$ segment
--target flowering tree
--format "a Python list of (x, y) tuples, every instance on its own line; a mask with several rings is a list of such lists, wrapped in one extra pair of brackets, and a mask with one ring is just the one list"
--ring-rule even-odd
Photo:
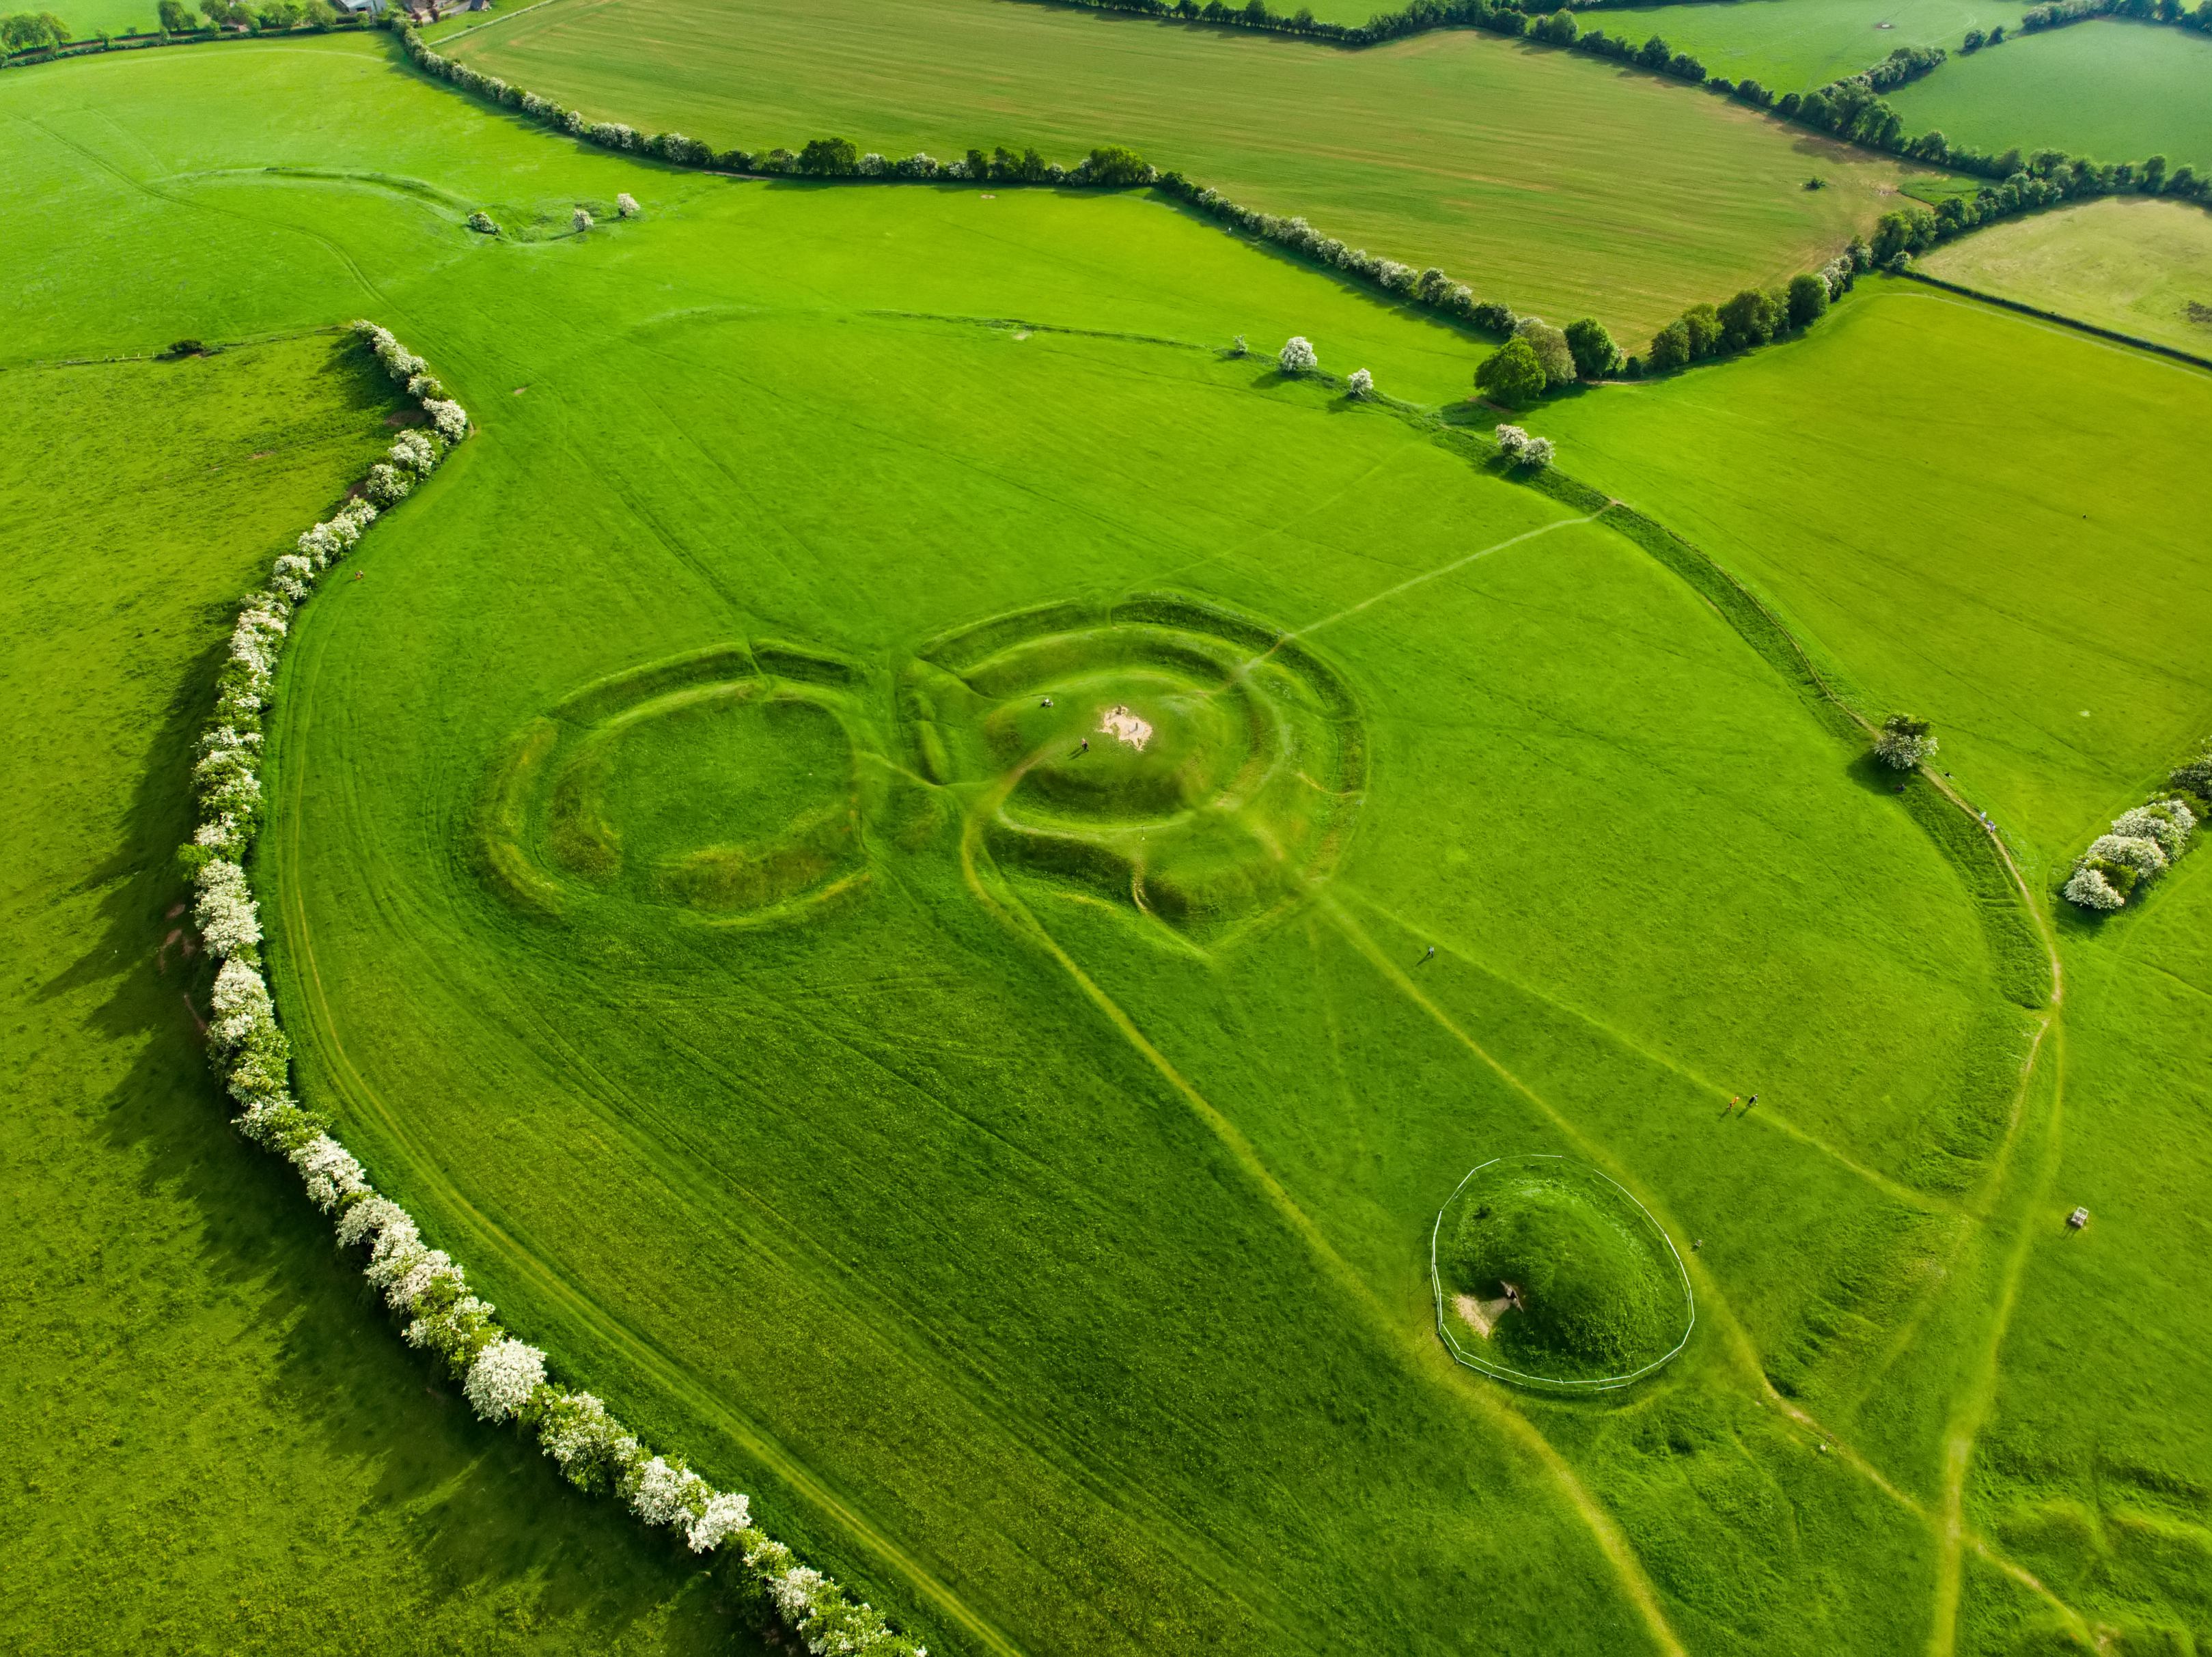
[(1875, 751), (1880, 761), (1899, 770), (1912, 770), (1938, 749), (1938, 741), (1930, 733), (1930, 723), (1902, 713), (1889, 714), (1875, 737)]
[(1347, 387), (1349, 395), (1357, 399), (1366, 399), (1372, 396), (1373, 380), (1370, 371), (1363, 367), (1354, 371), (1348, 378)]
[(627, 192), (618, 192), (617, 198), (617, 206), (619, 217), (625, 219), (637, 215), (641, 210), (635, 197)]
[(1303, 337), (1291, 337), (1279, 352), (1279, 365), (1283, 373), (1295, 375), (1312, 372), (1317, 366), (1317, 355), (1310, 342)]
[(572, 217), (573, 228), (579, 234), (586, 232), (593, 226), (592, 215), (583, 206), (577, 206), (574, 209)]
[(1540, 436), (1530, 436), (1516, 458), (1519, 464), (1539, 470), (1548, 467), (1554, 458), (1555, 451), (1553, 440)]
[(1493, 435), (1499, 452), (1510, 462), (1517, 464), (1520, 455), (1529, 441), (1529, 435), (1524, 429), (1510, 424), (1501, 423), (1495, 428)]
[(2080, 907), (2100, 912), (2115, 911), (2124, 906), (2124, 896), (2110, 883), (2102, 871), (2085, 865), (2077, 868), (2063, 889), (2063, 895), (2070, 901)]
[(458, 402), (433, 398), (423, 400), (422, 406), (438, 435), (448, 443), (458, 442), (467, 434), (470, 422), (465, 410)]
[(403, 431), (395, 439), (388, 452), (388, 458), (393, 466), (426, 474), (435, 467), (439, 456), (429, 438), (418, 431)]
[(413, 481), (407, 474), (386, 463), (379, 463), (372, 466), (362, 487), (369, 498), (381, 506), (390, 506), (406, 497), (411, 491)]
[(2158, 842), (2149, 838), (2108, 833), (2093, 842), (2084, 855), (2086, 862), (2114, 865), (2136, 871), (2140, 877), (2152, 877), (2162, 872), (2169, 866), (2169, 859)]
[(2185, 801), (2168, 798), (2133, 808), (2112, 822), (2112, 834), (2154, 841), (2168, 859), (2179, 857), (2185, 848), (2190, 836), (2197, 826), (2194, 814)]
[(470, 1367), (462, 1390), (480, 1418), (496, 1424), (520, 1412), (545, 1381), (543, 1352), (511, 1338), (487, 1347)]

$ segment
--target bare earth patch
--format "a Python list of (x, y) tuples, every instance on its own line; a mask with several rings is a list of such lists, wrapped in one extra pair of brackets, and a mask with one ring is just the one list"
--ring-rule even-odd
[(1141, 752), (1154, 732), (1152, 726), (1123, 705), (1117, 705), (1103, 713), (1098, 729), (1101, 733), (1110, 735)]
[(1460, 1316), (1480, 1336), (1486, 1339), (1491, 1336), (1498, 1321), (1506, 1311), (1512, 1308), (1513, 1302), (1504, 1296), (1486, 1301), (1465, 1294), (1459, 1294), (1453, 1297), (1454, 1305)]

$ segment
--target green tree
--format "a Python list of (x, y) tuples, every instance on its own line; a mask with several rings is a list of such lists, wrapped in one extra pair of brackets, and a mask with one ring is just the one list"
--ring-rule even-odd
[(798, 170), (804, 173), (817, 176), (848, 176), (857, 170), (859, 157), (855, 143), (842, 137), (811, 140), (798, 156)]
[(1775, 307), (1767, 294), (1748, 288), (1739, 293), (1718, 309), (1723, 343), (1729, 350), (1744, 350), (1766, 343), (1773, 337), (1778, 320)]
[(198, 18), (192, 9), (178, 0), (159, 0), (158, 11), (161, 29), (164, 33), (178, 33), (192, 32), (199, 27)]
[(1656, 333), (1650, 344), (1648, 366), (1650, 371), (1656, 373), (1669, 371), (1686, 365), (1692, 358), (1691, 337), (1686, 322), (1679, 319)]
[(1563, 331), (1534, 316), (1522, 318), (1516, 325), (1516, 336), (1528, 343), (1534, 351), (1544, 373), (1547, 388), (1572, 382), (1577, 375), (1577, 366)]
[(1905, 713), (1890, 713), (1876, 734), (1875, 752), (1883, 762), (1899, 770), (1912, 770), (1939, 747), (1929, 722)]
[(1579, 378), (1595, 381), (1619, 371), (1622, 355), (1608, 331), (1596, 319), (1587, 318), (1571, 324), (1564, 331)]
[(1525, 338), (1515, 337), (1479, 366), (1475, 376), (1476, 387), (1488, 400), (1508, 408), (1518, 408), (1538, 398), (1546, 387), (1546, 372), (1535, 349)]
[(1801, 330), (1810, 326), (1826, 313), (1830, 301), (1827, 283), (1821, 276), (1811, 274), (1801, 274), (1792, 278), (1788, 289), (1788, 321), (1790, 327)]
[(1680, 319), (1686, 331), (1689, 357), (1692, 361), (1703, 360), (1718, 354), (1722, 342), (1722, 327), (1715, 307), (1707, 303), (1691, 307)]
[(1090, 182), (1109, 187), (1122, 187), (1147, 183), (1152, 170), (1139, 154), (1123, 146), (1110, 145), (1092, 149), (1088, 158)]
[(70, 32), (58, 16), (50, 12), (15, 14), (0, 21), (0, 40), (12, 52), (58, 46), (70, 39)]

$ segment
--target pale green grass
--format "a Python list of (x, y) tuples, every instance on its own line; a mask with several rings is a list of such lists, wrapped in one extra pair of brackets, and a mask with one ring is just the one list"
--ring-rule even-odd
[(1941, 246), (1920, 261), (1928, 274), (1999, 296), (2203, 355), (2212, 356), (2212, 215), (2192, 204), (2118, 197), (2008, 222)]
[(1677, 52), (1688, 51), (1712, 73), (1736, 81), (1753, 77), (1776, 94), (1804, 90), (1863, 71), (1899, 46), (1939, 46), (1955, 54), (1968, 28), (2016, 26), (2021, 7), (2011, 0), (1717, 0), (1706, 3), (1604, 8), (1580, 16), (1580, 25), (1641, 43), (1656, 33)]
[(1890, 94), (1909, 131), (1940, 129), (1950, 142), (1997, 155), (2015, 145), (2027, 153), (2047, 147), (2106, 161), (2138, 161), (2161, 154), (2173, 165), (2212, 166), (2212, 38), (2189, 29), (2102, 18), (2016, 39), (1942, 67), (1925, 79)]
[[(1122, 143), (1258, 209), (1305, 215), (1333, 234), (1418, 266), (1439, 264), (1485, 294), (1564, 322), (1589, 313), (1628, 333), (1648, 333), (1687, 306), (1816, 264), (1878, 214), (1898, 166), (1795, 132), (1692, 88), (1474, 31), (1446, 30), (1357, 53), (1291, 39), (983, 0), (644, 0), (623, 6), (565, 1), (460, 39), (454, 53), (476, 66), (604, 118), (760, 150), (834, 132), (885, 155), (1030, 144), (1070, 163), (1096, 143)], [(1834, 187), (1810, 193), (1801, 185), (1817, 169)]]

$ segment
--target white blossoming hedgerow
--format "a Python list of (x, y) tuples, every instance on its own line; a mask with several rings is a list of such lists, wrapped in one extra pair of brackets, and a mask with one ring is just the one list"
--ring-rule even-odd
[(2063, 889), (2063, 896), (2078, 906), (2094, 910), (2110, 912), (2124, 907), (2124, 896), (2111, 885), (2102, 871), (2085, 865), (2076, 870)]
[(656, 1454), (643, 1463), (632, 1479), (629, 1499), (632, 1510), (648, 1526), (659, 1527), (695, 1520), (704, 1507), (712, 1490), (704, 1480), (679, 1464), (672, 1466)]
[(290, 1157), (301, 1174), (309, 1198), (321, 1211), (329, 1212), (346, 1197), (370, 1191), (361, 1164), (336, 1141), (319, 1134)]
[(1303, 337), (1291, 337), (1279, 352), (1279, 365), (1282, 372), (1287, 374), (1299, 374), (1313, 371), (1317, 367), (1317, 354), (1309, 341)]
[(407, 1325), (403, 1336), (411, 1346), (439, 1350), (465, 1344), (471, 1337), (489, 1326), (495, 1308), (471, 1295), (462, 1295), (443, 1311), (423, 1311)]
[(469, 419), (465, 409), (456, 401), (433, 398), (423, 401), (422, 408), (439, 435), (448, 443), (458, 442), (468, 434)]
[(394, 504), (410, 494), (413, 486), (412, 479), (406, 474), (385, 463), (379, 463), (372, 466), (363, 486), (369, 498), (381, 505)]
[[(748, 1497), (716, 1490), (680, 1462), (650, 1454), (598, 1399), (549, 1384), (543, 1352), (502, 1331), (491, 1305), (470, 1293), (463, 1267), (423, 1241), (418, 1224), (398, 1204), (373, 1190), (360, 1163), (289, 1091), (289, 1047), (258, 962), (261, 923), (241, 861), (251, 847), (260, 805), (261, 713), (267, 707), (294, 608), (310, 598), (317, 577), (352, 549), (379, 513), (370, 500), (355, 500), (298, 536), (295, 550), (276, 559), (267, 586), (241, 605), (218, 681), (216, 709), (195, 748), (194, 782), (202, 818), (179, 858), (195, 883), (194, 920), (218, 965), (207, 1033), (210, 1065), (239, 1108), (237, 1131), (294, 1163), (314, 1205), (332, 1216), (340, 1247), (368, 1251), (363, 1274), (402, 1318), (408, 1344), (431, 1352), (464, 1378), (463, 1391), (480, 1417), (495, 1423), (520, 1417), (570, 1479), (588, 1489), (611, 1487), (645, 1523), (676, 1527), (695, 1553), (736, 1543), (811, 1652), (925, 1657), (878, 1613), (751, 1526)], [(421, 403), (431, 430), (402, 433), (365, 483), (372, 499), (398, 500), (470, 430), (466, 413), (388, 331), (365, 319), (353, 328), (387, 371)], [(448, 66), (446, 77), (482, 89), (499, 84)], [(915, 157), (914, 170), (937, 170), (928, 157)], [(618, 143), (635, 146), (628, 129), (615, 129)]]
[(428, 437), (420, 432), (403, 431), (395, 438), (388, 452), (388, 458), (393, 465), (426, 474), (435, 467), (439, 456)]
[(769, 1581), (768, 1587), (781, 1614), (795, 1625), (805, 1623), (813, 1610), (816, 1596), (825, 1580), (821, 1573), (806, 1567), (794, 1565)]
[(194, 920), (211, 953), (220, 961), (240, 956), (253, 959), (262, 936), (257, 909), (242, 868), (234, 862), (219, 859), (204, 865), (198, 876)]
[(1371, 396), (1373, 389), (1373, 380), (1371, 373), (1368, 369), (1363, 367), (1354, 371), (1348, 378), (1347, 387), (1349, 394), (1355, 398), (1364, 399)]
[(388, 1226), (403, 1223), (411, 1228), (413, 1223), (404, 1209), (388, 1198), (374, 1194), (366, 1200), (346, 1208), (337, 1225), (337, 1238), (341, 1247), (354, 1247), (375, 1238)]
[(2087, 849), (2085, 857), (2087, 861), (2107, 863), (2134, 869), (2145, 877), (2160, 873), (2169, 865), (2166, 853), (2158, 842), (2149, 838), (2112, 834), (2099, 837)]
[(508, 1419), (523, 1407), (545, 1380), (543, 1351), (510, 1338), (486, 1347), (470, 1366), (463, 1387), (464, 1394), (481, 1418), (494, 1424)]
[(711, 1551), (723, 1541), (747, 1527), (750, 1521), (749, 1498), (742, 1494), (717, 1492), (708, 1496), (702, 1509), (695, 1516), (687, 1529), (686, 1539), (691, 1551), (702, 1553)]
[(573, 1484), (588, 1490), (608, 1483), (619, 1484), (633, 1466), (645, 1460), (638, 1442), (595, 1396), (587, 1393), (574, 1393), (552, 1399), (546, 1405), (539, 1428), (540, 1443)]
[(2112, 821), (2113, 834), (2154, 840), (2170, 858), (2179, 856), (2196, 826), (2195, 817), (2185, 803), (2177, 800), (2159, 800), (2129, 810)]

